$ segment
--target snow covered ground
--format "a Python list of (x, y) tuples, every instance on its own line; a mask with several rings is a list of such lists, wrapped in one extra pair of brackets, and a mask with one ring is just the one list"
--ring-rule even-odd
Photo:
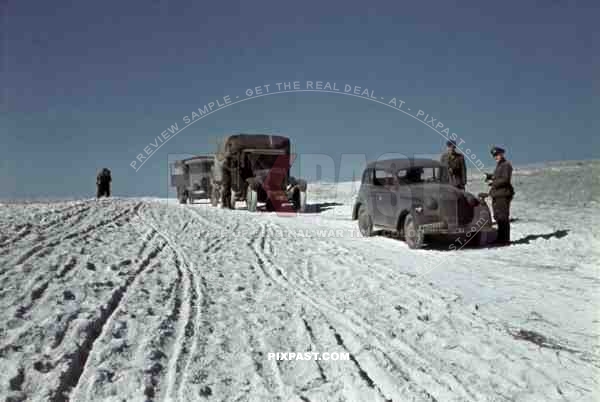
[[(516, 199), (513, 203), (512, 246), (497, 248), (467, 248), (449, 252), (446, 246), (411, 251), (403, 242), (387, 237), (361, 238), (350, 214), (356, 183), (310, 186), (310, 213), (285, 218), (274, 214), (221, 210), (200, 204), (180, 206), (173, 200), (119, 198), (48, 203), (7, 203), (0, 205), (0, 394), (6, 401), (213, 401), (551, 401), (592, 401), (600, 398), (600, 247), (598, 227), (600, 163), (587, 161), (534, 167), (515, 172)], [(268, 360), (269, 352), (347, 352), (350, 360)], [(487, 190), (480, 177), (474, 176), (467, 188), (474, 193)]]

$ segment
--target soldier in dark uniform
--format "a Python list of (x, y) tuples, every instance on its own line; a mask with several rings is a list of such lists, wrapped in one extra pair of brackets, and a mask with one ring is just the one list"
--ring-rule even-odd
[(440, 162), (445, 169), (442, 169), (442, 174), (441, 181), (452, 185), (463, 190), (465, 189), (467, 173), (466, 164), (464, 156), (456, 151), (456, 142), (451, 140), (446, 143), (448, 151), (441, 156)]
[(223, 162), (222, 167), (222, 190), (221, 194), (222, 208), (234, 209), (234, 204), (232, 201), (232, 162), (230, 158), (226, 157)]
[(489, 181), (490, 189), (489, 194), (492, 198), (492, 204), (493, 214), (498, 226), (498, 234), (496, 243), (501, 244), (510, 244), (510, 205), (515, 193), (511, 182), (512, 172), (513, 168), (509, 161), (504, 158), (505, 150), (499, 147), (493, 147), (490, 152), (497, 162), (493, 175), (486, 174), (486, 181)]
[(110, 197), (110, 187), (112, 179), (110, 169), (104, 168), (97, 174), (97, 199), (103, 196)]

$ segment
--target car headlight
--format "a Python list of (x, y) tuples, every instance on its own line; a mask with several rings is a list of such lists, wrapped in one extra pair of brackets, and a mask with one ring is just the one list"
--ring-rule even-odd
[(426, 208), (431, 210), (435, 210), (438, 208), (438, 204), (436, 200), (433, 198), (427, 198), (424, 204)]

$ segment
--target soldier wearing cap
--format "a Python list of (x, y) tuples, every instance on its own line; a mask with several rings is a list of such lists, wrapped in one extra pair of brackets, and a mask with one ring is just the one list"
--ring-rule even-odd
[(489, 194), (492, 198), (492, 204), (493, 214), (498, 226), (498, 234), (496, 242), (499, 244), (510, 244), (510, 205), (515, 193), (511, 182), (512, 172), (513, 168), (509, 161), (504, 158), (505, 150), (496, 146), (491, 149), (491, 154), (497, 163), (494, 173), (491, 175), (486, 173), (486, 181), (489, 181), (490, 190)]
[(456, 151), (456, 142), (451, 140), (446, 143), (447, 147), (447, 151), (441, 156), (440, 163), (446, 169), (442, 169), (441, 181), (452, 185), (463, 190), (465, 189), (467, 173), (466, 164), (464, 156)]

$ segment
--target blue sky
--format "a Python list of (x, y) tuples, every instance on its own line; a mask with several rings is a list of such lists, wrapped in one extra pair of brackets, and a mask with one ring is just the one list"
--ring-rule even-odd
[[(491, 2), (469, 1), (404, 2), (324, 1), (285, 2), (281, 1), (223, 2), (109, 1), (55, 1), (5, 2), (2, 8), (2, 112), (0, 118), (0, 198), (93, 196), (97, 169), (107, 166), (113, 171), (115, 195), (168, 195), (168, 159), (179, 154), (212, 152), (211, 138), (233, 131), (268, 129), (291, 136), (299, 157), (324, 154), (338, 164), (342, 154), (362, 153), (370, 160), (390, 151), (407, 155), (440, 153), (446, 140), (414, 118), (367, 99), (328, 93), (284, 93), (245, 101), (207, 116), (170, 139), (137, 172), (129, 165), (162, 131), (206, 104), (226, 96), (242, 98), (248, 88), (280, 82), (320, 81), (368, 88), (386, 103), (394, 97), (405, 102), (412, 114), (421, 109), (463, 139), (465, 145), (492, 170), (493, 164), (488, 152), (492, 143), (504, 146), (515, 165), (550, 160), (597, 158), (600, 154), (598, 109), (600, 52), (599, 4), (589, 1), (519, 1)], [(323, 180), (338, 174), (325, 169)]]

